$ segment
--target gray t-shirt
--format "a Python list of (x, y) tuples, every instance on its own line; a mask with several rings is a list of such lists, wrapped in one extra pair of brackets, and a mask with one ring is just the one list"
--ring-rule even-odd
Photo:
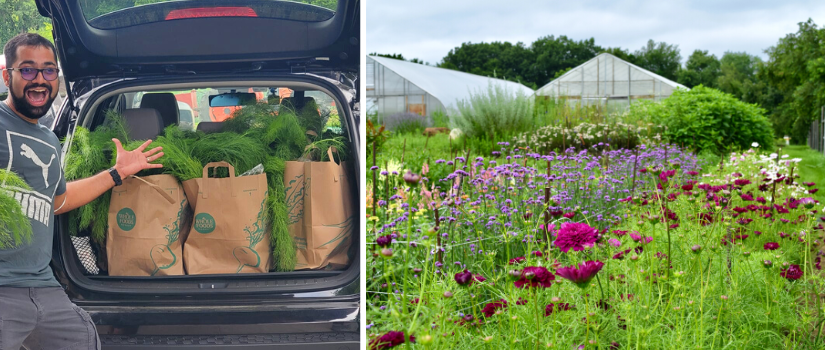
[(49, 265), (51, 260), (54, 234), (54, 206), (62, 203), (54, 203), (54, 197), (66, 192), (66, 184), (60, 160), (61, 146), (55, 134), (45, 126), (30, 123), (17, 116), (4, 101), (0, 101), (0, 167), (12, 171), (24, 179), (33, 190), (29, 190), (8, 186), (0, 180), (0, 187), (20, 202), (32, 225), (33, 237), (30, 244), (22, 244), (9, 249), (0, 249), (0, 286), (15, 287), (46, 287), (59, 286)]

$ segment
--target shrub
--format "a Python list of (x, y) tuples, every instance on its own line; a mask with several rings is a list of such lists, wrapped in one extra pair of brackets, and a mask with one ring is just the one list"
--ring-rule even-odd
[(431, 118), (432, 116), (432, 126), (435, 127), (448, 127), (449, 125), (449, 119), (448, 115), (443, 112), (439, 110), (433, 112)]
[(644, 101), (635, 102), (631, 107), (630, 114), (639, 117), (649, 117), (649, 121), (666, 126), (664, 137), (672, 143), (693, 147), (697, 153), (707, 150), (719, 154), (735, 149), (749, 149), (753, 141), (770, 150), (774, 147), (772, 125), (765, 116), (765, 110), (755, 105), (740, 101), (733, 96), (711, 88), (707, 88), (700, 85), (689, 91), (677, 90), (669, 97), (659, 103)]
[(385, 125), (387, 129), (393, 132), (401, 134), (408, 133), (418, 133), (429, 125), (427, 118), (418, 114), (407, 112), (403, 112), (401, 113), (397, 113), (390, 115), (385, 118)]
[(527, 131), (534, 126), (532, 112), (531, 99), (520, 91), (514, 93), (503, 86), (490, 83), (486, 91), (473, 92), (468, 100), (458, 102), (459, 114), (454, 116), (451, 121), (451, 128), (459, 128), (468, 136), (472, 138), (482, 138), (495, 139), (500, 136), (508, 137), (517, 132)]

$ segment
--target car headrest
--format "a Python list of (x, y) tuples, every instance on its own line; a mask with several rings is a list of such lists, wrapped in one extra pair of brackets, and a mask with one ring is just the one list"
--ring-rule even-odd
[(163, 121), (161, 115), (157, 110), (150, 108), (139, 108), (135, 109), (128, 109), (124, 110), (123, 115), (124, 119), (129, 130), (129, 138), (132, 140), (144, 140), (153, 139), (161, 133), (163, 129)]
[(164, 127), (178, 123), (179, 119), (179, 112), (174, 94), (170, 93), (146, 93), (141, 99), (140, 108), (154, 108), (159, 112), (162, 118)]
[(221, 130), (223, 122), (200, 122), (197, 127), (196, 131), (201, 131), (205, 133), (211, 133), (218, 132)]

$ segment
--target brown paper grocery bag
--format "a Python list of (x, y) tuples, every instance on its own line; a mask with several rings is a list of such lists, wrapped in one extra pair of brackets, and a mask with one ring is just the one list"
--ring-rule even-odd
[(122, 185), (113, 188), (109, 207), (106, 250), (108, 258), (109, 276), (147, 276), (184, 275), (181, 243), (188, 231), (187, 212), (189, 207), (181, 185), (176, 178), (170, 175), (154, 175), (143, 177), (130, 176), (123, 181)]
[[(267, 199), (267, 182), (265, 174), (236, 177), (234, 167), (226, 162), (212, 162), (203, 167), (203, 177), (184, 181), (183, 187), (194, 213), (191, 230), (183, 248), (184, 262), (188, 274), (262, 273), (268, 271), (271, 260), (271, 254), (266, 205)], [(228, 167), (230, 176), (226, 178), (208, 178), (208, 169), (220, 167)]]
[(284, 177), (287, 203), (290, 222), (289, 231), (296, 246), (297, 256), (296, 269), (342, 269), (350, 263), (349, 251), (355, 226), (355, 212), (351, 202), (352, 194), (345, 163), (338, 164), (334, 161), (333, 152), (336, 148), (332, 147), (328, 151), (330, 162), (287, 162)]

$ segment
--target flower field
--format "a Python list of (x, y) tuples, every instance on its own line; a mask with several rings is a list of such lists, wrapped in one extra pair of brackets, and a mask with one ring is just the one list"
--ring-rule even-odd
[(673, 145), (644, 146), (617, 150), (600, 143), (585, 150), (543, 154), (501, 143), (501, 150), (487, 157), (439, 159), (416, 169), (373, 167), (366, 176), (376, 181), (368, 186), (367, 331), (370, 349), (403, 348), (464, 349), (824, 349), (821, 263), (819, 249), (822, 239), (823, 205), (811, 197), (817, 191), (815, 183), (800, 183), (794, 173), (797, 160), (760, 153), (758, 147), (726, 157), (723, 162), (709, 164)]

